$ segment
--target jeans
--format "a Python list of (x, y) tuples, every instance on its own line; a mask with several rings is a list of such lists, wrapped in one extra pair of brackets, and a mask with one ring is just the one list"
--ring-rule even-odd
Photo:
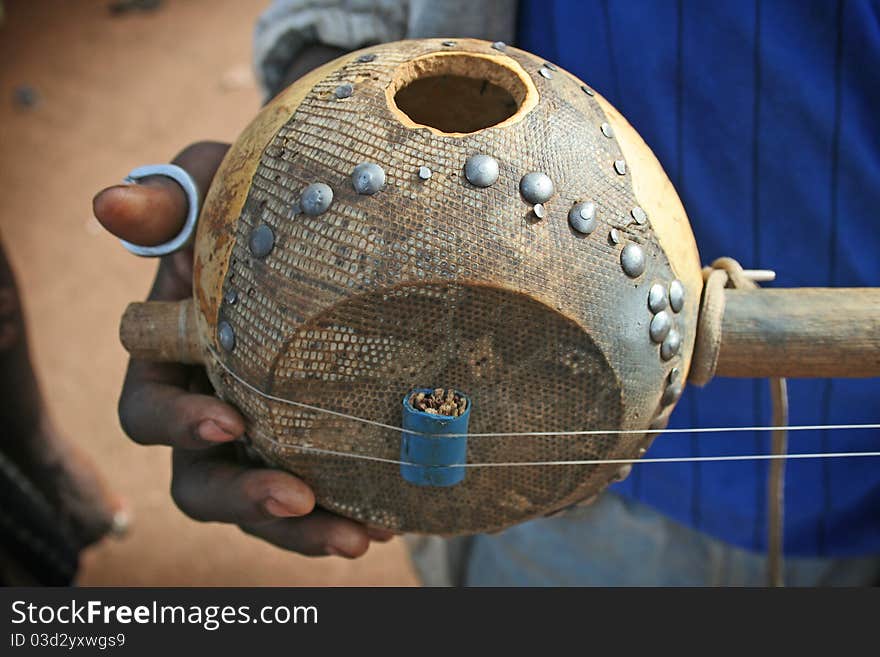
[[(512, 527), (498, 534), (444, 539), (437, 537), (408, 537), (412, 560), (426, 586), (764, 586), (767, 582), (767, 556), (735, 547), (677, 523), (644, 505), (613, 493), (605, 493), (591, 506), (574, 508), (554, 517), (535, 520)], [(860, 586), (880, 583), (880, 555), (866, 557), (833, 559), (787, 557), (785, 561), (785, 584), (792, 586)]]

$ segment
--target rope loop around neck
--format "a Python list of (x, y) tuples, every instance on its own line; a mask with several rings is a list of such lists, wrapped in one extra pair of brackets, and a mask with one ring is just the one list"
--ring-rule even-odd
[[(742, 289), (754, 289), (758, 285), (746, 276), (741, 265), (734, 258), (722, 257), (703, 269), (704, 288), (701, 302), (692, 362), (688, 377), (688, 381), (703, 387), (713, 378), (716, 370), (722, 337), (722, 324), (725, 308), (725, 288)], [(784, 586), (783, 570), (784, 496), (784, 458), (778, 458), (771, 461), (768, 474), (767, 491), (768, 523), (768, 586)], [(773, 418), (773, 425), (784, 428), (788, 423), (788, 402), (786, 381), (782, 378), (774, 378), (770, 381)], [(773, 430), (771, 441), (771, 451), (774, 456), (781, 457), (787, 453), (787, 433), (785, 429)]]

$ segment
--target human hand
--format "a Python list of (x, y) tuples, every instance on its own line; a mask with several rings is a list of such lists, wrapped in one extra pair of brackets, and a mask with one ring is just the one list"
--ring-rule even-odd
[[(233, 523), (246, 532), (284, 548), (311, 556), (332, 555), (354, 558), (366, 553), (371, 540), (388, 541), (393, 533), (368, 527), (316, 508), (314, 494), (305, 482), (288, 472), (248, 464), (239, 441), (245, 430), (244, 420), (236, 409), (215, 397), (203, 367), (130, 360), (119, 403), (119, 416), (124, 432), (137, 443), (171, 445), (173, 453), (171, 494), (178, 507), (194, 520)], [(130, 184), (112, 186), (95, 195), (93, 205), (96, 218), (109, 232), (131, 243), (150, 247), (165, 242), (179, 232), (186, 217), (187, 201), (183, 189), (170, 178), (155, 176)], [(192, 296), (192, 248), (163, 257), (148, 300), (175, 301)], [(203, 141), (185, 148), (172, 162), (190, 173), (203, 199), (229, 145)]]

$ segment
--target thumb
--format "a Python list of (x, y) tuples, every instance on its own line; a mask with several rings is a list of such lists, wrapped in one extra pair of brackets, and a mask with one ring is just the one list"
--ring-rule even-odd
[[(173, 180), (164, 176), (150, 176), (136, 183), (115, 185), (102, 190), (93, 198), (93, 209), (95, 216), (108, 232), (131, 243), (143, 246), (154, 246), (170, 240), (181, 230), (188, 211), (187, 199), (183, 189)], [(199, 192), (199, 197), (203, 198), (229, 146), (219, 142), (199, 142), (184, 149), (172, 162), (186, 171), (193, 179)]]

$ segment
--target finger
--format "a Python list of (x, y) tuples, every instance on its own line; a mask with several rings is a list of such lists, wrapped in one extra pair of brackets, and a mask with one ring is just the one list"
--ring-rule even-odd
[[(186, 195), (178, 183), (166, 176), (152, 176), (143, 179), (140, 183), (111, 186), (98, 193), (93, 200), (94, 213), (99, 222), (110, 232), (120, 238), (138, 245), (153, 246), (166, 242), (179, 233), (185, 220), (188, 208)], [(217, 142), (201, 142), (185, 148), (172, 162), (187, 171), (194, 181), (199, 192), (199, 197), (203, 199), (217, 169), (230, 145)]]
[(366, 531), (371, 540), (384, 543), (390, 541), (396, 534), (390, 530), (372, 527), (367, 527)]
[(193, 273), (193, 254), (191, 249), (187, 248), (170, 254), (161, 258), (153, 285), (148, 296), (148, 300), (176, 301), (182, 299), (192, 297)]
[(241, 524), (242, 531), (267, 541), (279, 547), (309, 556), (337, 556), (352, 559), (362, 556), (369, 549), (370, 539), (364, 526), (354, 521), (340, 517), (323, 510), (318, 510), (302, 518), (279, 519), (272, 522), (257, 524)]
[(312, 556), (331, 555), (354, 558), (366, 553), (371, 540), (368, 531), (362, 524), (314, 508), (315, 498), (310, 488), (294, 475), (278, 470), (245, 467), (234, 461), (234, 446), (223, 446), (204, 452), (173, 451), (172, 497), (183, 512), (197, 520), (236, 523), (246, 532), (286, 549)]
[[(186, 392), (192, 379), (192, 369), (178, 365), (130, 361), (119, 403), (119, 417), (124, 431), (135, 441), (144, 444), (167, 444), (190, 449), (196, 449), (231, 441), (243, 434), (244, 421), (235, 409), (208, 394), (190, 394)], [(143, 184), (111, 187), (94, 198), (95, 216), (113, 233), (129, 241), (145, 244), (166, 241), (179, 232), (188, 210), (186, 197), (181, 187), (169, 177), (157, 176), (144, 179)], [(149, 296), (150, 300), (176, 300), (192, 296), (192, 251), (182, 251), (162, 258), (153, 288)], [(227, 144), (204, 142), (185, 148), (172, 162), (187, 171), (194, 180), (202, 199), (227, 149)]]
[(244, 419), (234, 408), (211, 395), (184, 392), (185, 383), (176, 379), (186, 376), (187, 368), (174, 365), (161, 365), (136, 361), (131, 361), (119, 403), (119, 418), (123, 429), (128, 436), (140, 444), (165, 444), (187, 449), (199, 449), (235, 440), (244, 434)]
[(172, 497), (183, 512), (197, 520), (254, 525), (284, 518), (303, 516), (313, 511), (315, 499), (311, 489), (294, 475), (275, 469), (246, 467), (236, 462), (231, 445), (200, 452), (173, 450)]
[(152, 176), (139, 182), (116, 185), (102, 191), (93, 199), (93, 208), (95, 216), (108, 232), (131, 243), (143, 246), (155, 246), (168, 241), (181, 230), (188, 208), (187, 200), (182, 188), (171, 179), (163, 176)]

